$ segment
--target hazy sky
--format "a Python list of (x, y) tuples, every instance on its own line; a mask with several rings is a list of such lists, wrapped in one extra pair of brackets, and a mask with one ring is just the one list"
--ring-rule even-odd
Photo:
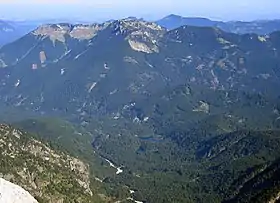
[(0, 18), (13, 19), (17, 18), (26, 19), (49, 18), (62, 18), (79, 19), (93, 21), (97, 21), (107, 19), (115, 19), (130, 16), (143, 17), (147, 19), (156, 19), (172, 13), (187, 16), (195, 16), (208, 17), (213, 19), (232, 20), (244, 20), (263, 19), (280, 18), (280, 0), (102, 0), (98, 1), (94, 0), (0, 0)]

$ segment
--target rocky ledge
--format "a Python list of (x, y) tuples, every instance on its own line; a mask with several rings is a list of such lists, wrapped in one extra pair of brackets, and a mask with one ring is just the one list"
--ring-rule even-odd
[(29, 192), (28, 192), (19, 186), (12, 183), (1, 178), (0, 179), (0, 202), (3, 203), (38, 203), (33, 196), (30, 195)]

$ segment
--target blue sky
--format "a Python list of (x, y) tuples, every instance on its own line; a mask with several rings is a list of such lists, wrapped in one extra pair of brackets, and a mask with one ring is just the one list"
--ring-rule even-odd
[(99, 1), (91, 0), (0, 0), (0, 18), (11, 19), (27, 19), (50, 18), (64, 18), (97, 21), (109, 19), (123, 18), (129, 16), (143, 17), (147, 19), (157, 19), (172, 13), (187, 16), (194, 16), (207, 17), (220, 20), (246, 20), (280, 18), (280, 0), (191, 0), (119, 0), (103, 0)]

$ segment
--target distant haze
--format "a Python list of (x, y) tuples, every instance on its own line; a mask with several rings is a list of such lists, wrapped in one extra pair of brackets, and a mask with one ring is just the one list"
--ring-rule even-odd
[(161, 18), (169, 14), (176, 14), (188, 17), (207, 17), (211, 19), (222, 20), (245, 20), (268, 19), (273, 19), (280, 18), (280, 0), (233, 0), (228, 1), (222, 0), (137, 0), (102, 0), (98, 1), (92, 0), (0, 0), (0, 18), (11, 19), (42, 19), (53, 18), (74, 19), (92, 21), (99, 21), (126, 17), (131, 16), (142, 17), (146, 19), (153, 20)]

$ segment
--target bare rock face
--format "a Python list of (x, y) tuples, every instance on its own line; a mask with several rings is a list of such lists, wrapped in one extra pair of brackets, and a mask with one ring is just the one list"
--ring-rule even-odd
[(166, 31), (165, 29), (154, 23), (138, 20), (127, 18), (128, 19), (123, 19), (115, 22), (117, 25), (116, 29), (118, 29), (120, 33), (118, 34), (127, 34), (126, 39), (129, 43), (130, 47), (134, 50), (139, 52), (150, 53), (155, 53), (159, 52), (158, 45), (158, 41), (157, 41)]
[(33, 196), (30, 195), (29, 192), (28, 192), (19, 186), (12, 183), (1, 178), (0, 179), (0, 202), (3, 203), (38, 203)]
[(80, 40), (88, 40), (92, 38), (96, 35), (98, 31), (102, 29), (104, 27), (101, 25), (96, 24), (88, 25), (81, 25), (61, 24), (54, 24), (50, 25), (45, 25), (41, 26), (34, 31), (33, 30), (33, 34), (36, 36), (43, 36), (48, 37), (54, 42), (56, 41), (65, 42), (65, 38), (67, 35), (73, 38)]

